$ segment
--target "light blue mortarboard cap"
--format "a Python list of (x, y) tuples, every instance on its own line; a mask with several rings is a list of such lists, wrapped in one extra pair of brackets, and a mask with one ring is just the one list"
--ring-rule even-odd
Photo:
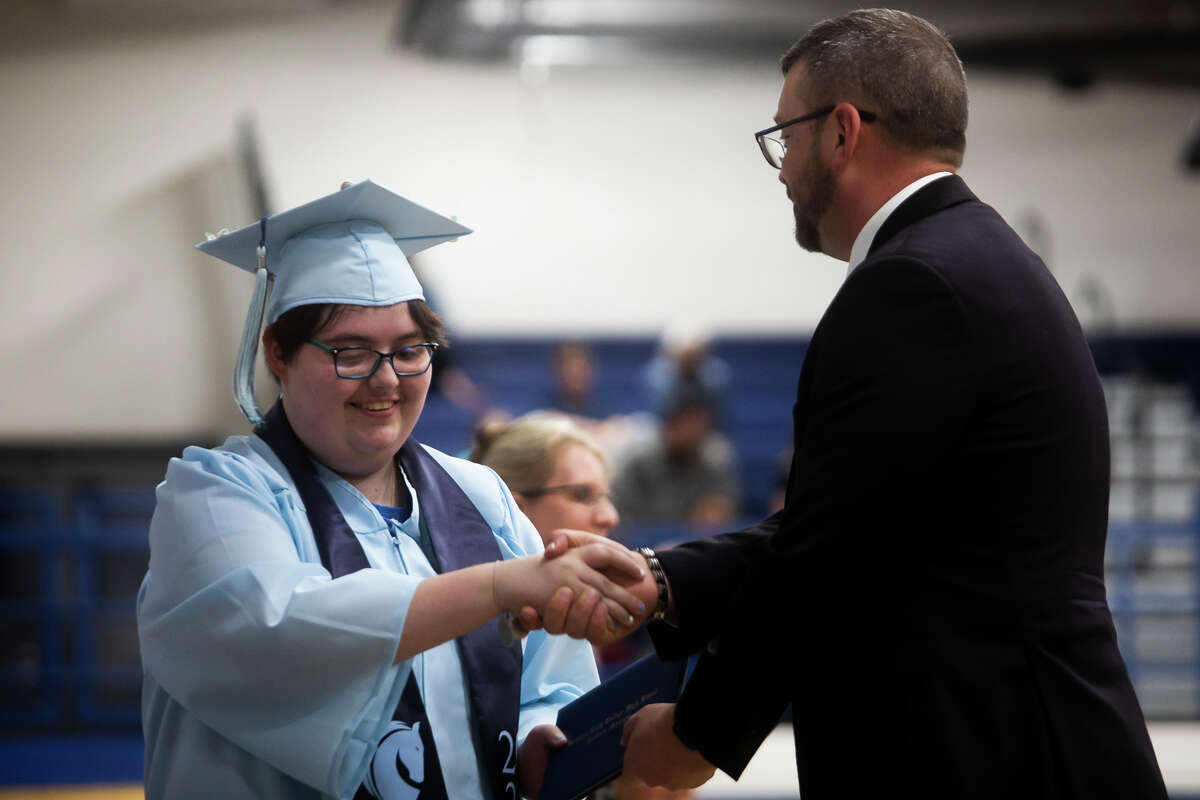
[(272, 281), (269, 303), (265, 303), (266, 322), (272, 323), (288, 310), (303, 305), (327, 303), (367, 306), (386, 306), (425, 297), (407, 257), (440, 243), (471, 233), (470, 229), (413, 202), (368, 180), (198, 244), (196, 248), (257, 275), (257, 279), (235, 371), (235, 397), (243, 412), (255, 426), (263, 417), (253, 396), (253, 368), (263, 318), (268, 276)]
[(196, 245), (199, 250), (253, 273), (259, 266), (256, 250), (261, 241), (266, 246), (266, 267), (274, 281), (265, 321), (272, 324), (282, 313), (298, 306), (319, 303), (382, 306), (423, 298), (423, 292), (406, 258), (440, 243), (471, 233), (469, 229), (368, 180)]

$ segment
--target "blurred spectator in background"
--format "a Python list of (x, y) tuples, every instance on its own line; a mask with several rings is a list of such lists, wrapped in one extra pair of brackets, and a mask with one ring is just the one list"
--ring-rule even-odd
[[(427, 402), (443, 398), (454, 406), (472, 414), (481, 414), (487, 409), (487, 399), (483, 390), (460, 365), (448, 341), (434, 353), (429, 393)], [(425, 276), (424, 260), (420, 254), (410, 258), (410, 265), (424, 289), (426, 297), (426, 305), (445, 322), (446, 316), (439, 298), (430, 288)]]
[(709, 528), (729, 522), (738, 512), (739, 493), (732, 446), (726, 437), (714, 430), (715, 415), (711, 403), (711, 396), (701, 391), (683, 390), (667, 401), (658, 435), (634, 448), (618, 469), (614, 484), (617, 501), (630, 522), (651, 524), (682, 523), (699, 528)]
[(650, 409), (660, 416), (665, 416), (669, 405), (682, 395), (701, 397), (712, 412), (714, 425), (721, 425), (724, 397), (730, 381), (730, 369), (727, 363), (711, 353), (709, 337), (693, 323), (677, 322), (667, 327), (661, 336), (658, 352), (643, 370), (642, 379)]
[(574, 416), (601, 420), (607, 413), (595, 394), (595, 362), (592, 350), (586, 343), (579, 341), (564, 341), (554, 349), (554, 385), (548, 403), (550, 408)]
[(476, 441), (470, 459), (493, 468), (511, 490), (518, 505), (546, 541), (554, 529), (569, 528), (605, 536), (620, 521), (610, 493), (607, 464), (603, 453), (590, 435), (563, 414), (536, 410), (510, 422), (493, 417), (486, 419), (476, 431)]
[(612, 405), (602, 400), (596, 390), (596, 362), (593, 349), (588, 343), (577, 340), (566, 340), (555, 346), (553, 354), (553, 385), (547, 396), (548, 407), (569, 416), (572, 422), (589, 434), (594, 444), (612, 459), (616, 458), (647, 428), (647, 422), (638, 416), (613, 413)]
[(447, 346), (438, 350), (434, 355), (433, 364), (429, 400), (442, 397), (455, 406), (467, 412), (478, 413), (487, 407), (486, 397), (481, 387), (474, 382), (466, 371), (457, 364), (457, 360), (453, 354), (453, 349)]

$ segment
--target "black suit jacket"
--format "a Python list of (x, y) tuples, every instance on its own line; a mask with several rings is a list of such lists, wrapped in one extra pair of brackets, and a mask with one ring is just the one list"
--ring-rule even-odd
[(794, 455), (784, 510), (752, 529), (692, 543), (660, 553), (675, 596), (679, 629), (659, 625), (651, 632), (662, 656), (706, 650), (676, 709), (676, 734), (735, 778), (791, 702), (801, 791), (805, 800), (864, 797), (1059, 798), (1165, 798), (1165, 788), (1116, 640), (1102, 577), (1108, 506), (1109, 458), (1106, 407), (1094, 364), (1076, 317), (1048, 270), (1001, 218), (954, 175), (928, 184), (901, 205), (878, 232), (867, 259), (850, 274), (814, 331), (801, 373), (794, 415)]

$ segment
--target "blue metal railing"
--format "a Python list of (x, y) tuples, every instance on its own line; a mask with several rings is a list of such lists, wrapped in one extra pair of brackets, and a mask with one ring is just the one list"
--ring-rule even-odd
[[(1179, 707), (1167, 713), (1172, 716), (1200, 718), (1200, 517), (1186, 522), (1136, 521), (1111, 523), (1109, 530), (1106, 578), (1110, 605), (1117, 628), (1123, 657), (1149, 715), (1158, 710), (1148, 696), (1148, 692), (1174, 685), (1189, 688), (1179, 693), (1190, 695), (1189, 707)], [(1187, 555), (1174, 570), (1178, 579), (1147, 586), (1146, 577), (1157, 572), (1151, 561), (1156, 548), (1171, 548)], [(1169, 654), (1146, 653), (1141, 636), (1152, 625), (1158, 626), (1169, 640)]]
[(0, 558), (4, 574), (0, 598), (0, 624), (3, 628), (6, 655), (0, 665), (0, 692), (8, 701), (0, 705), (0, 725), (42, 727), (57, 725), (63, 718), (63, 692), (66, 673), (63, 644), (64, 624), (70, 604), (62, 583), (62, 532), (58, 498), (49, 491), (16, 492), (0, 490)]
[(77, 717), (81, 723), (104, 725), (137, 725), (140, 719), (140, 708), (131, 698), (136, 698), (141, 682), (141, 672), (136, 649), (114, 647), (115, 652), (101, 653), (97, 645), (103, 631), (123, 630), (132, 634), (126, 640), (137, 640), (129, 628), (135, 624), (135, 595), (129, 594), (130, 587), (105, 588), (101, 579), (106, 558), (135, 559), (144, 567), (148, 561), (148, 531), (155, 500), (154, 491), (143, 489), (90, 489), (80, 493), (76, 502), (73, 527), (76, 587), (79, 608), (76, 646), (79, 668), (75, 694)]

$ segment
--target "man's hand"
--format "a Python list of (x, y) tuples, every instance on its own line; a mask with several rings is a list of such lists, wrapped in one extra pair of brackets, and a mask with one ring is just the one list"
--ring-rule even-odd
[[(636, 617), (633, 625), (623, 624), (613, 618), (595, 590), (586, 589), (578, 597), (565, 587), (558, 590), (545, 608), (539, 611), (530, 607), (523, 608), (519, 615), (519, 623), (526, 631), (541, 628), (552, 634), (564, 633), (576, 639), (587, 638), (593, 645), (604, 645), (621, 638), (642, 625), (656, 609), (658, 600), (657, 587), (647, 566), (640, 581), (613, 571), (604, 571), (605, 576), (637, 597), (645, 606), (645, 611)], [(628, 552), (624, 545), (607, 538), (585, 532), (562, 529), (555, 531), (546, 547), (546, 559), (553, 559), (573, 548), (591, 544), (601, 544)]]
[(711, 778), (716, 769), (700, 753), (687, 747), (678, 739), (673, 730), (675, 711), (675, 704), (659, 703), (645, 706), (633, 715), (625, 724), (621, 742), (625, 749), (623, 774), (643, 781), (650, 786), (661, 786), (674, 790), (698, 787)]
[(518, 755), (518, 772), (521, 794), (530, 800), (537, 800), (543, 783), (544, 773), (550, 752), (567, 744), (567, 740), (557, 726), (547, 724), (538, 726), (532, 729), (521, 746)]

